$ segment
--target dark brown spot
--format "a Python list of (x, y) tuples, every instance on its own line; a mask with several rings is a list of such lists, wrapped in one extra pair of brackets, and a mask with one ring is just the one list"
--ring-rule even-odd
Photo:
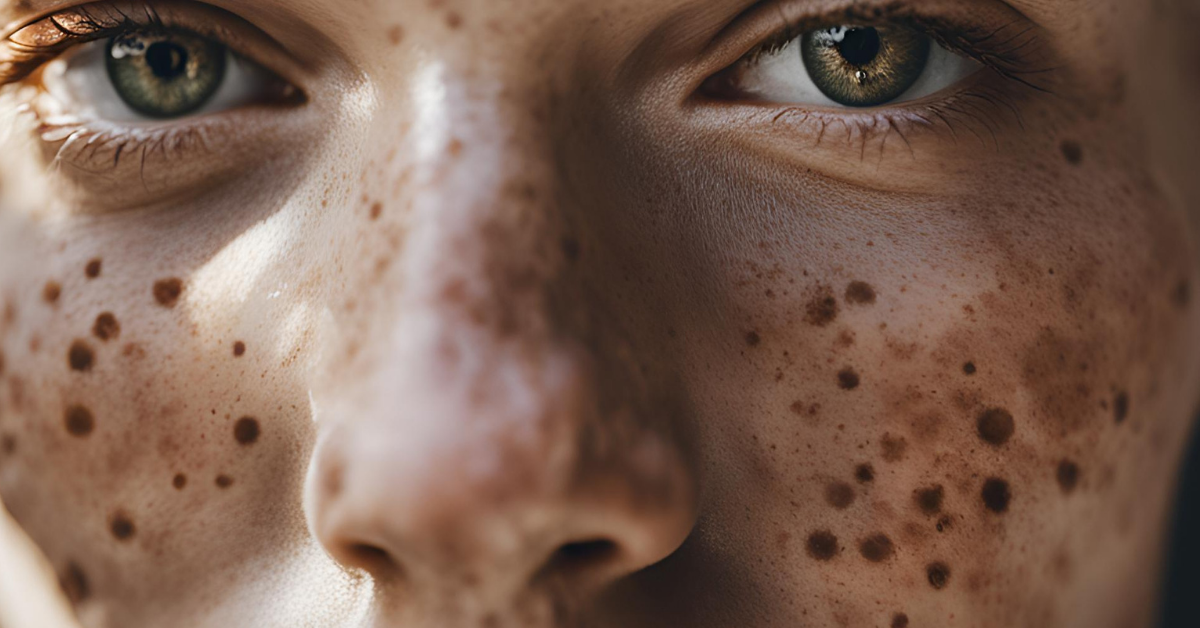
[(98, 258), (89, 261), (85, 267), (85, 274), (88, 279), (94, 279), (100, 276), (102, 268), (102, 260)]
[(830, 287), (821, 285), (806, 306), (805, 320), (808, 324), (819, 327), (824, 327), (836, 320), (839, 310), (838, 303)]
[(952, 518), (948, 516), (944, 516), (937, 521), (936, 528), (939, 533), (944, 532), (951, 527), (952, 523)]
[(837, 375), (838, 383), (839, 387), (845, 390), (854, 390), (860, 385), (860, 378), (856, 371), (851, 368), (843, 368)]
[(871, 483), (874, 479), (874, 470), (872, 465), (868, 463), (864, 463), (857, 466), (855, 472), (855, 479), (861, 483)]
[(939, 590), (943, 589), (948, 584), (950, 577), (950, 569), (945, 563), (939, 562), (930, 563), (926, 568), (928, 581), (933, 588)]
[(1008, 442), (1014, 432), (1015, 424), (1012, 415), (1006, 410), (999, 408), (992, 408), (984, 411), (977, 417), (977, 432), (981, 439), (991, 445), (999, 447)]
[(882, 562), (893, 556), (894, 552), (894, 545), (889, 537), (881, 533), (877, 533), (861, 541), (859, 548), (862, 556), (869, 561), (877, 563)]
[(1191, 295), (1190, 282), (1187, 280), (1181, 280), (1174, 289), (1172, 293), (1172, 301), (1177, 308), (1181, 309), (1185, 309), (1190, 305)]
[(909, 625), (909, 619), (907, 615), (903, 613), (898, 613), (893, 616), (891, 628), (907, 628)]
[(76, 606), (89, 598), (90, 594), (90, 589), (87, 577), (77, 563), (69, 560), (59, 578), (59, 585), (65, 596), (71, 604)]
[(936, 486), (918, 489), (914, 491), (914, 500), (923, 513), (930, 515), (937, 514), (941, 510), (944, 497), (944, 489), (940, 484)]
[(374, 202), (370, 207), (369, 212), (369, 216), (372, 221), (379, 219), (382, 214), (383, 210), (383, 205), (379, 202)]
[(1066, 494), (1072, 493), (1077, 486), (1080, 474), (1079, 466), (1075, 462), (1064, 459), (1058, 465), (1056, 473), (1056, 477), (1062, 491)]
[(1067, 162), (1073, 165), (1077, 166), (1081, 164), (1083, 160), (1083, 148), (1077, 141), (1071, 140), (1064, 140), (1060, 147), (1063, 155)]
[(1008, 509), (1011, 498), (1010, 488), (1008, 482), (1002, 479), (996, 478), (990, 478), (984, 482), (981, 494), (984, 503), (987, 508), (993, 512), (998, 513), (1004, 513)]
[(808, 554), (816, 560), (827, 561), (833, 558), (838, 553), (838, 542), (837, 537), (827, 530), (815, 531), (808, 537), (806, 545)]
[(82, 438), (91, 434), (94, 429), (94, 418), (92, 413), (86, 407), (79, 405), (72, 405), (67, 408), (64, 414), (64, 425), (69, 434), (76, 437)]
[(232, 486), (234, 482), (232, 477), (222, 474), (215, 477), (215, 485), (219, 488), (226, 489)]
[(117, 512), (112, 517), (110, 521), (110, 529), (113, 536), (119, 541), (127, 541), (135, 535), (136, 531), (136, 527), (129, 517), (124, 512)]
[(866, 283), (860, 281), (856, 281), (849, 284), (845, 293), (845, 299), (847, 303), (858, 305), (869, 305), (876, 303), (876, 293), (873, 287)]
[(564, 237), (561, 242), (561, 247), (565, 259), (570, 262), (577, 262), (581, 256), (581, 246), (578, 240), (572, 237)]
[(234, 436), (238, 443), (242, 445), (250, 445), (255, 443), (258, 439), (260, 435), (260, 429), (258, 421), (254, 418), (250, 417), (243, 417), (237, 421), (234, 427)]
[(17, 446), (17, 440), (15, 436), (11, 434), (7, 433), (0, 435), (0, 452), (5, 456), (10, 456), (15, 453)]
[(153, 294), (156, 301), (159, 305), (167, 308), (171, 308), (175, 307), (184, 289), (183, 282), (177, 278), (169, 278), (156, 281), (153, 286)]
[(62, 289), (60, 284), (54, 281), (49, 281), (43, 286), (42, 297), (45, 302), (51, 304), (55, 304), (60, 300)]
[(974, 375), (977, 371), (976, 365), (972, 362), (968, 362), (963, 365), (963, 371), (967, 376)]
[(187, 481), (187, 475), (180, 473), (174, 476), (172, 480), (172, 484), (175, 489), (180, 490), (186, 487)]
[(835, 508), (841, 510), (848, 508), (854, 502), (856, 495), (852, 486), (843, 482), (835, 482), (827, 485), (825, 492), (825, 498), (828, 503)]
[(75, 371), (84, 372), (90, 371), (94, 364), (94, 353), (91, 347), (83, 340), (75, 340), (69, 348), (68, 357), (68, 362), (71, 369)]
[(897, 462), (902, 460), (907, 450), (907, 442), (905, 438), (893, 435), (886, 432), (881, 440), (881, 449), (884, 460), (890, 462)]
[(246, 346), (244, 342), (240, 341), (236, 341), (233, 346), (233, 355), (236, 357), (240, 357), (244, 355), (246, 350)]
[(1080, 429), (1094, 419), (1095, 397), (1094, 387), (1095, 373), (1106, 371), (1111, 360), (1105, 344), (1093, 339), (1079, 339), (1070, 337), (1052, 328), (1043, 328), (1038, 334), (1034, 343), (1025, 349), (1022, 377), (1025, 388), (1033, 393), (1034, 406), (1043, 422), (1063, 436)]
[(759, 334), (755, 331), (751, 331), (746, 333), (744, 338), (747, 345), (751, 347), (755, 347), (761, 344), (761, 338)]
[(1117, 424), (1123, 423), (1128, 417), (1130, 406), (1130, 401), (1128, 393), (1124, 391), (1120, 391), (1114, 396), (1113, 407), (1114, 418)]
[(104, 312), (97, 317), (92, 330), (95, 337), (105, 342), (119, 338), (121, 330), (120, 324), (111, 312)]

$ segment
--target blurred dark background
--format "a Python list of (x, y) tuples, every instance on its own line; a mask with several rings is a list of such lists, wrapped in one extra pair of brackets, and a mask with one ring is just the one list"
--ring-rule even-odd
[(1167, 595), (1162, 628), (1200, 628), (1200, 430), (1196, 430), (1193, 436), (1180, 490), (1179, 509), (1176, 519), (1168, 568)]

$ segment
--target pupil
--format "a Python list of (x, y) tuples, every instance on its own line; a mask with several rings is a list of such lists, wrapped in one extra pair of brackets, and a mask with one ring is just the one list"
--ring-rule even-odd
[(148, 66), (156, 77), (165, 80), (172, 80), (183, 74), (186, 68), (188, 59), (186, 50), (174, 43), (168, 42), (158, 42), (151, 45), (145, 53), (145, 59)]
[(873, 28), (857, 28), (847, 30), (838, 47), (840, 53), (846, 61), (855, 66), (863, 66), (868, 64), (878, 56), (881, 48), (881, 41), (877, 30)]

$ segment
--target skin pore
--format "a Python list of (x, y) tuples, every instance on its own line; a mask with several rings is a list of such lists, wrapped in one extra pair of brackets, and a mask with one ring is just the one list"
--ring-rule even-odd
[[(1139, 0), (948, 0), (900, 2), (705, 0), (219, 0), (153, 3), (163, 23), (217, 36), (289, 85), (268, 102), (142, 127), (61, 128), (37, 92), (46, 75), (7, 46), (0, 71), (15, 77), (0, 99), (0, 498), (57, 579), (59, 600), (85, 626), (503, 627), (798, 626), (1124, 627), (1153, 625), (1165, 528), (1182, 450), (1200, 394), (1196, 160), (1200, 51), (1190, 36), (1198, 15), (1182, 2)], [(981, 39), (972, 56), (997, 63), (920, 101), (862, 111), (739, 98), (735, 87), (754, 73), (739, 61), (787, 24), (860, 19), (878, 9), (879, 19), (929, 21), (946, 45)], [(0, 35), (29, 44), (39, 20), (82, 4), (63, 0), (0, 0)], [(142, 2), (114, 2), (98, 15), (146, 15)]]

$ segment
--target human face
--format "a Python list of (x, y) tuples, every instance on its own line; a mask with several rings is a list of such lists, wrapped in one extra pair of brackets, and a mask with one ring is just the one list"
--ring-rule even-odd
[[(1198, 393), (1197, 251), (1188, 212), (1200, 203), (1194, 168), (1199, 57), (1182, 4), (1144, 0), (953, 0), (846, 3), (839, 0), (355, 0), (98, 3), (0, 0), (6, 74), (0, 236), (0, 488), (7, 507), (57, 572), (67, 598), (85, 626), (535, 626), (1135, 626), (1150, 621), (1170, 490)], [(190, 43), (180, 49), (199, 59), (216, 39), (253, 63), (241, 78), (254, 94), (225, 107), (138, 121), (106, 113), (114, 103), (104, 59), (139, 55), (148, 16)], [(920, 98), (855, 109), (833, 102), (796, 102), (805, 60), (789, 37), (849, 23), (855, 37), (924, 42), (955, 72)], [(133, 37), (93, 46), (95, 67), (61, 34), (130, 23)], [(879, 86), (868, 72), (841, 76), (844, 90)], [(27, 47), (50, 43), (67, 56), (50, 63)]]

